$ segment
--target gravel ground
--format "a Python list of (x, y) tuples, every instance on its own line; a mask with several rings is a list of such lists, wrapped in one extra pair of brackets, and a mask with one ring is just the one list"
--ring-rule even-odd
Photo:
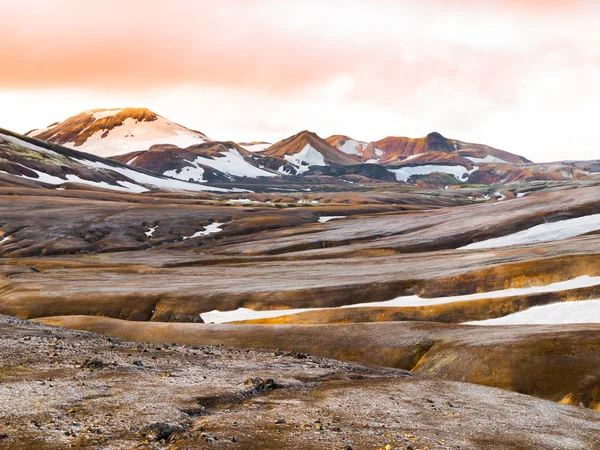
[(492, 388), (425, 378), (404, 371), (372, 368), (294, 353), (235, 350), (220, 346), (200, 347), (139, 343), (25, 321), (0, 315), (0, 448), (15, 449), (96, 448), (100, 449), (159, 448), (186, 449), (202, 448), (393, 449), (480, 449), (526, 448), (575, 449), (600, 447), (600, 415), (596, 411), (558, 404)]

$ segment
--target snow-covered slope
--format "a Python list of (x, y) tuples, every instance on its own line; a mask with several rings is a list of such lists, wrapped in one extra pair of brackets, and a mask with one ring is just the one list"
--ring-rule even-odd
[(600, 230), (600, 214), (595, 214), (561, 221), (541, 224), (513, 234), (470, 244), (461, 249), (483, 249), (516, 245), (520, 245), (561, 240)]
[(355, 158), (334, 147), (314, 133), (305, 130), (297, 134), (276, 143), (259, 154), (262, 156), (274, 159), (279, 159), (284, 161), (288, 167), (280, 167), (279, 172), (284, 174), (297, 175), (301, 175), (309, 171), (312, 166), (349, 166), (359, 164), (359, 161)]
[(135, 193), (145, 192), (154, 189), (200, 191), (233, 192), (237, 191), (181, 181), (124, 165), (114, 161), (39, 140), (19, 135), (0, 128), (0, 175), (21, 180), (28, 180), (35, 183), (45, 183), (40, 186), (51, 185), (57, 186), (75, 183), (105, 189)]
[(30, 131), (27, 135), (104, 157), (140, 150), (148, 150), (152, 145), (163, 144), (172, 144), (182, 148), (210, 141), (208, 137), (202, 133), (184, 127), (168, 120), (147, 109), (139, 108), (124, 108), (126, 109), (90, 110), (43, 129)]
[(413, 175), (427, 175), (433, 173), (445, 173), (453, 176), (460, 181), (465, 181), (470, 173), (471, 173), (478, 168), (476, 167), (470, 170), (463, 166), (457, 165), (422, 165), (418, 166), (407, 166), (397, 169), (387, 169), (391, 172), (395, 174), (398, 181), (407, 182)]
[(343, 135), (334, 135), (325, 139), (325, 141), (345, 154), (355, 156), (360, 159), (362, 156), (365, 149), (367, 148), (368, 144), (367, 142), (359, 141)]
[(231, 142), (218, 142), (214, 141), (185, 148), (181, 148), (171, 145), (152, 146), (149, 150), (117, 155), (110, 159), (135, 167), (153, 171), (171, 177), (187, 181), (205, 182), (220, 181), (234, 181), (234, 177), (243, 177), (252, 178), (281, 176), (273, 171), (266, 170), (261, 163), (261, 157), (246, 150)]

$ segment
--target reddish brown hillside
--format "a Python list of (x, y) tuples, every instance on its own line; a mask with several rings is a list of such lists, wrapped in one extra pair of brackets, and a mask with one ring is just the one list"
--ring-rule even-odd
[(276, 143), (262, 152), (261, 155), (276, 158), (281, 158), (299, 153), (308, 145), (322, 155), (326, 163), (340, 165), (353, 165), (357, 164), (357, 160), (342, 152), (314, 133), (306, 130)]

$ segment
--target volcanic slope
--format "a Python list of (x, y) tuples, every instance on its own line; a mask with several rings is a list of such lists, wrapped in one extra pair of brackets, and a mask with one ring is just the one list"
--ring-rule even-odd
[(355, 165), (359, 162), (330, 145), (323, 139), (314, 133), (307, 131), (303, 131), (297, 134), (276, 143), (259, 153), (264, 156), (283, 159), (295, 167), (295, 174), (298, 175), (308, 171), (312, 166), (343, 165)]
[(203, 133), (183, 127), (145, 108), (97, 109), (86, 111), (71, 117), (61, 122), (52, 124), (45, 128), (30, 131), (27, 135), (59, 144), (70, 148), (74, 148), (105, 157), (140, 150), (148, 150), (152, 145), (161, 144), (169, 144), (185, 147), (206, 142), (211, 140)]
[(136, 168), (90, 154), (74, 150), (34, 138), (19, 135), (0, 128), (0, 177), (3, 183), (9, 184), (14, 183), (21, 185), (49, 187), (62, 189), (67, 185), (85, 185), (87, 189), (94, 188), (106, 189), (137, 193), (145, 192), (154, 189), (198, 191), (214, 191), (227, 192), (229, 190), (195, 183), (188, 183)]
[(260, 158), (254, 155), (249, 151), (231, 142), (217, 142), (213, 141), (188, 147), (184, 149), (171, 145), (154, 145), (148, 150), (134, 152), (112, 157), (113, 160), (135, 167), (141, 168), (186, 181), (206, 182), (215, 181), (234, 181), (240, 177), (247, 177), (251, 178), (280, 176), (279, 173), (265, 169)]

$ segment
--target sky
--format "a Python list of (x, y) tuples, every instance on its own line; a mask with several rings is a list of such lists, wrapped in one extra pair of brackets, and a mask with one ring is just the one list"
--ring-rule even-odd
[(600, 2), (593, 0), (286, 0), (144, 0), (105, 0), (96, 3), (77, 0), (0, 0), (0, 127), (24, 133), (92, 108), (146, 107), (167, 118), (219, 140), (275, 142), (306, 128), (324, 137), (341, 133), (366, 142), (390, 136), (421, 137), (434, 130), (454, 139), (485, 144), (520, 154), (538, 162), (565, 159), (600, 159)]

